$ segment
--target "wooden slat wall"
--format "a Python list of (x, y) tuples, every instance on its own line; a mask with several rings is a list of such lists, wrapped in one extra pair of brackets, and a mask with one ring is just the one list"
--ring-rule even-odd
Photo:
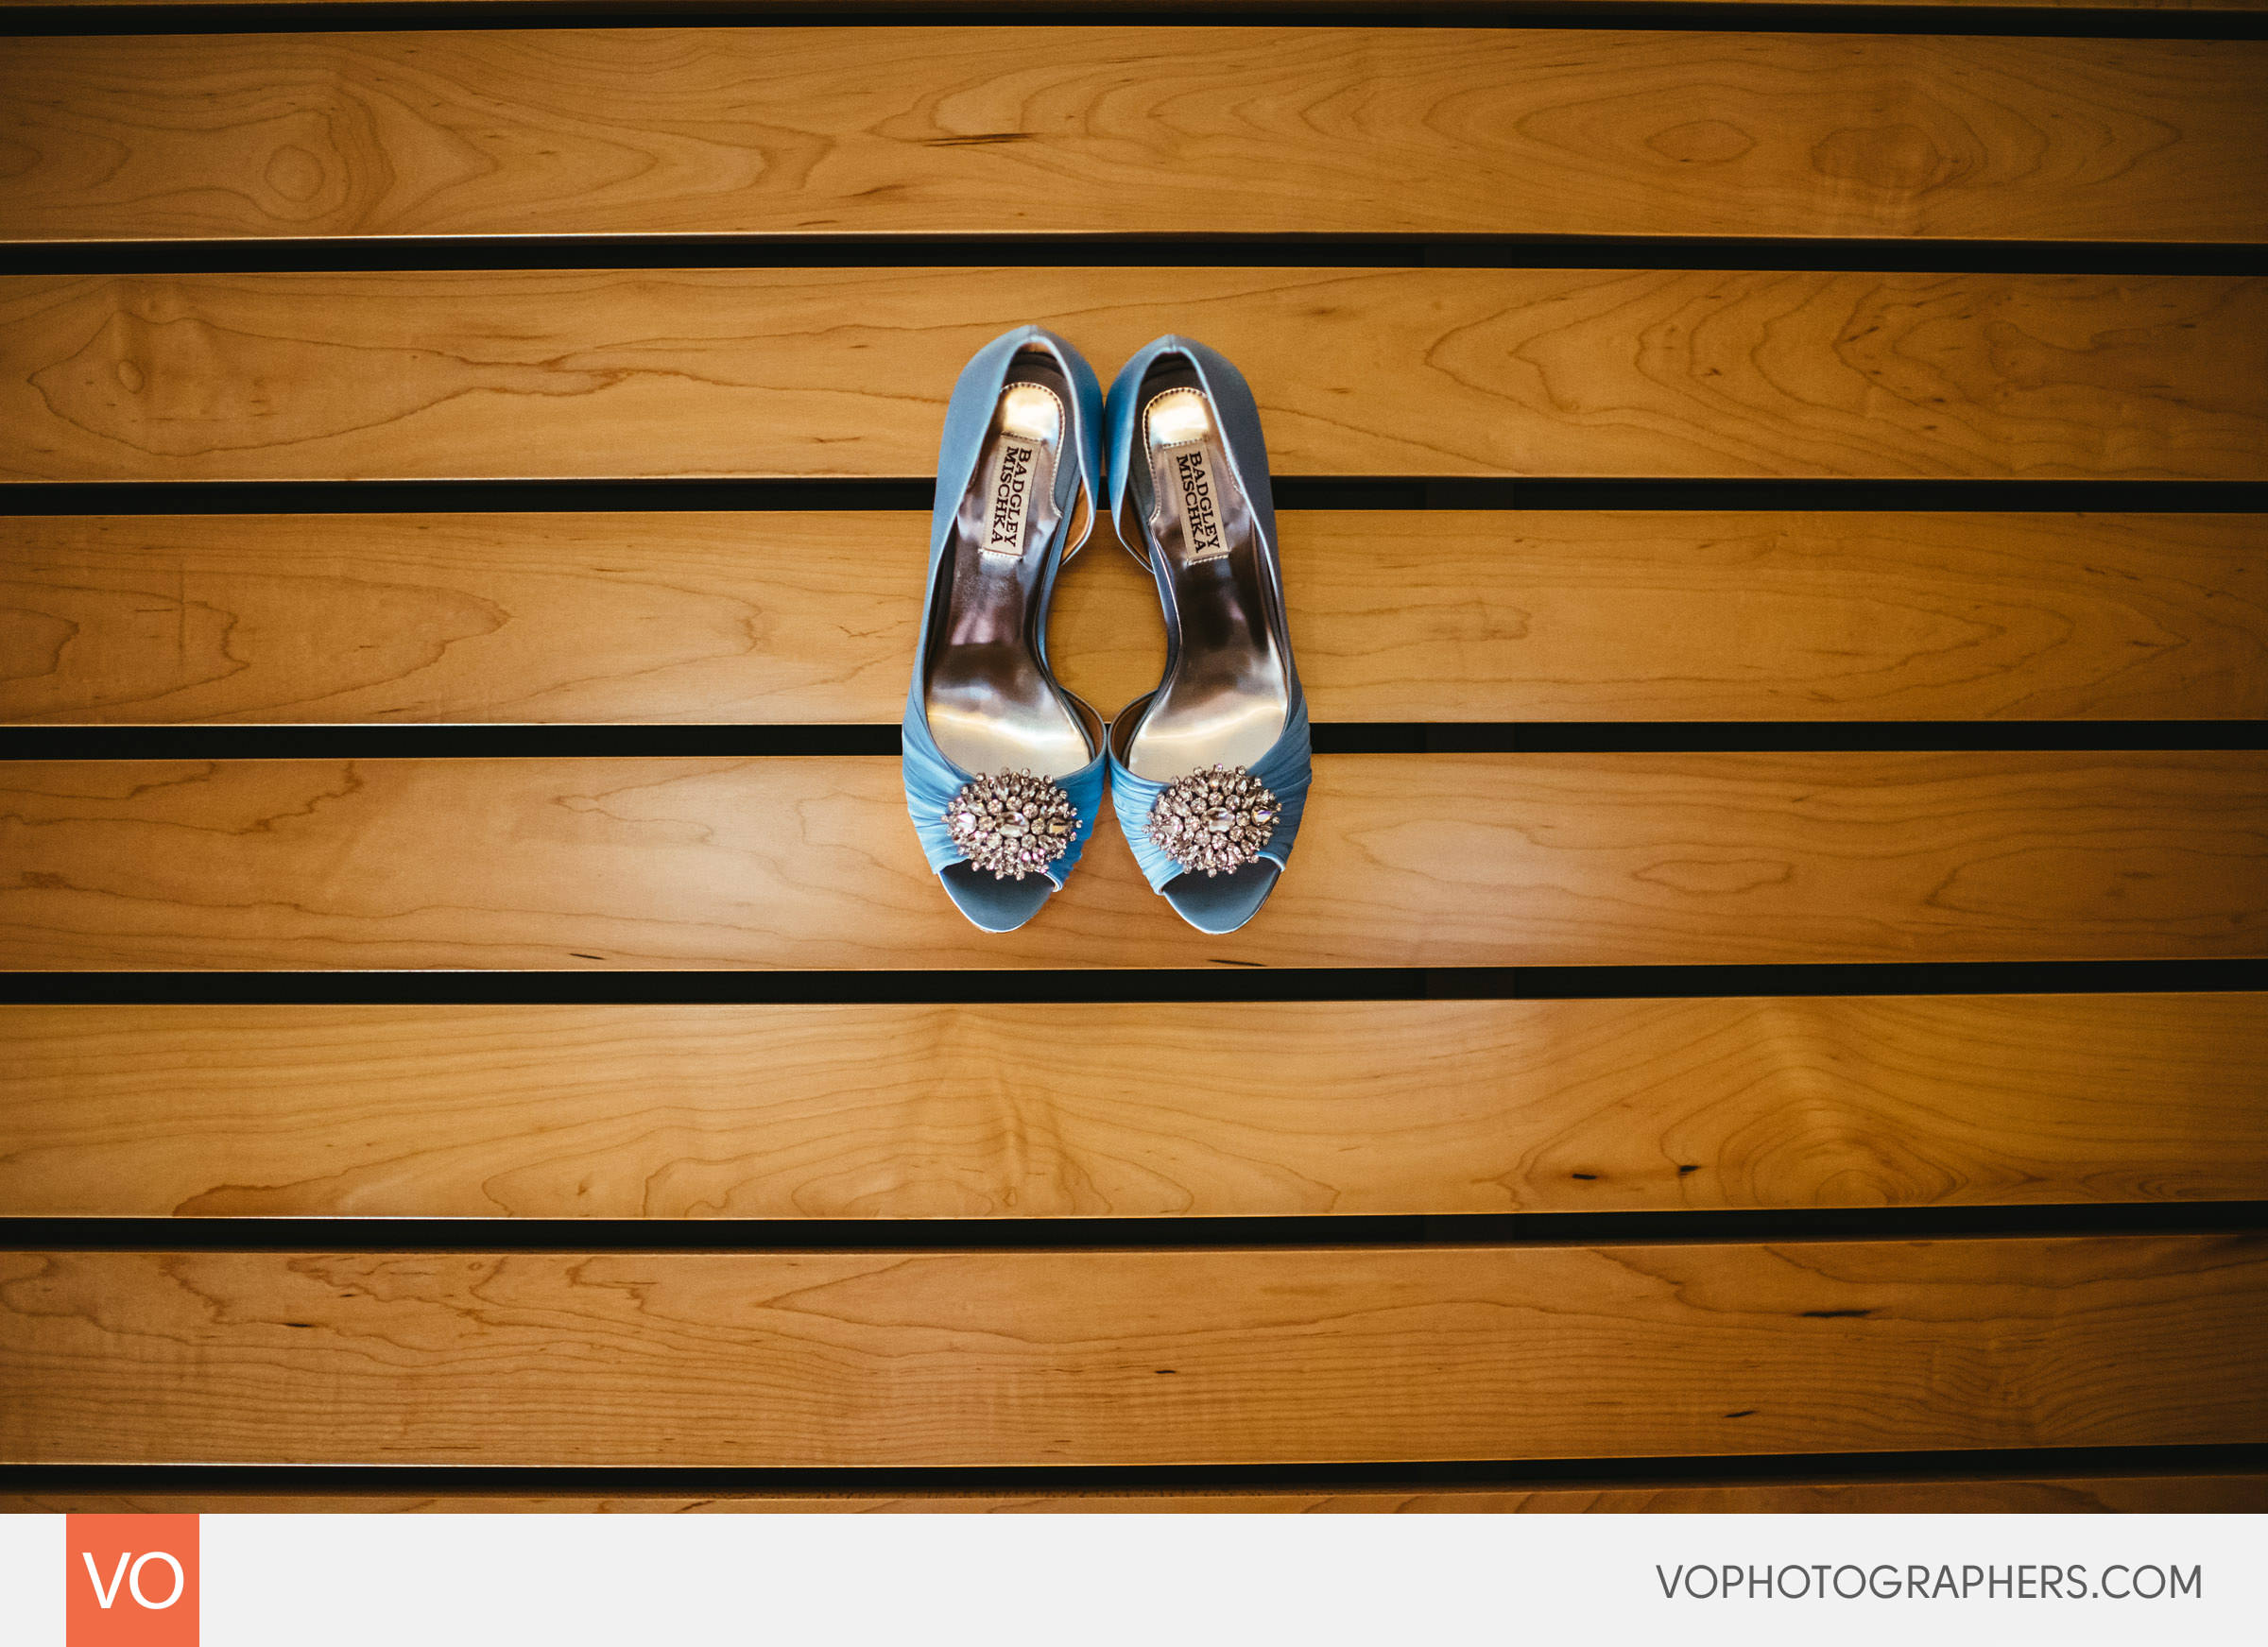
[[(1300, 512), (1283, 515), (1287, 590), (1311, 712), (1321, 721), (2257, 718), (2268, 714), (2268, 533), (2260, 516), (1728, 512)], [(15, 662), (0, 684), (0, 717), (20, 722), (898, 722), (919, 609), (925, 519), (911, 513), (780, 513), (19, 517), (0, 521), (0, 643)], [(1129, 558), (1100, 545), (1063, 580), (1050, 639), (1067, 685), (1107, 708), (1129, 701), (1158, 681), (1163, 655), (1151, 586)]]
[(2211, 751), (2102, 754), (1497, 755), (1318, 757), (1310, 818), (1268, 918), (1223, 938), (1195, 935), (1149, 892), (1108, 819), (1069, 896), (1005, 937), (973, 929), (935, 887), (906, 820), (894, 758), (18, 762), (0, 789), (0, 842), (17, 876), (0, 894), (0, 966), (11, 968), (765, 968), (1345, 966), (1404, 967), (2241, 957), (2259, 952), (2268, 914), (2268, 755)]
[(1381, 268), (722, 269), (0, 278), (0, 476), (13, 481), (921, 475), (933, 471), (944, 399), (971, 351), (1027, 319), (1065, 330), (1104, 371), (1160, 334), (1195, 335), (1234, 359), (1257, 386), (1275, 472), (1286, 474), (2268, 479), (2268, 280), (2231, 277)]
[[(2072, 1228), (2131, 1228), (2149, 1204), (2268, 1200), (2268, 1021), (2258, 993), (2172, 993), (2144, 963), (2113, 994), (1751, 995), (1745, 964), (1994, 961), (2247, 961), (2268, 951), (2268, 758), (2173, 748), (2158, 723), (2268, 715), (2268, 574), (2251, 495), (2162, 489), (2124, 512), (2004, 512), (1986, 485), (1974, 511), (1297, 511), (1285, 516), (1294, 634), (1323, 722), (2128, 721), (2132, 748), (2089, 753), (1674, 753), (1326, 755), (1291, 875), (1254, 926), (1201, 939), (1147, 893), (1107, 821), (1069, 893), (1005, 940), (963, 923), (914, 851), (893, 761), (860, 757), (12, 761), (0, 775), (0, 969), (519, 968), (573, 969), (1051, 969), (1071, 1001), (806, 1004), (182, 1004), (133, 979), (89, 1006), (0, 1004), (0, 1217), (338, 1217), (339, 1251), (112, 1250), (69, 1224), (0, 1257), (0, 1465), (1184, 1466), (1935, 1451), (1882, 1480), (1737, 1479), (1471, 1490), (1050, 1496), (501, 1493), (449, 1508), (2261, 1509), (2268, 1477), (2139, 1449), (2268, 1443), (2268, 1240), (2257, 1233), (1910, 1239), (1903, 1207), (2059, 1208)], [(1062, 329), (1103, 369), (1168, 330), (1223, 348), (1256, 384), (1279, 475), (2212, 483), (2268, 481), (2268, 288), (2251, 258), (2152, 246), (2268, 242), (2268, 48), (2253, 41), (1487, 27), (576, 28), (532, 6), (526, 28), (15, 39), (0, 56), (0, 243), (84, 242), (0, 284), (0, 479), (31, 483), (249, 482), (240, 514), (149, 516), (111, 493), (0, 524), (0, 720), (21, 723), (890, 723), (902, 695), (921, 551), (917, 512), (378, 513), (349, 487), (305, 516), (266, 481), (920, 477), (947, 392), (972, 348), (1025, 319)], [(1674, 1244), (1034, 1248), (1035, 1219), (1533, 1212), (1666, 1215)], [(1103, 1001), (1084, 968), (1597, 966), (1596, 1000)], [(503, 1251), (413, 1252), (369, 1219), (966, 1218), (969, 1234), (910, 1251), (637, 1251), (615, 1226), (481, 1224)], [(1113, 706), (1157, 678), (1151, 593), (1107, 546), (1068, 577), (1053, 640), (1071, 684)], [(404, 238), (565, 235), (558, 267), (418, 269)], [(1237, 267), (1128, 238), (1109, 267), (1065, 236), (1286, 234)], [(1520, 268), (1512, 236), (1613, 236), (1639, 268)], [(1615, 999), (1631, 965), (1727, 966), (1701, 999)], [(1823, 1238), (1862, 1208), (1883, 1239), (1726, 1240), (1724, 1212), (1765, 1210)], [(0, 1508), (191, 1507), (151, 1490), (0, 1494)], [(237, 1508), (430, 1508), (377, 1480), (371, 1496), (236, 1499)], [(1953, 1452), (2095, 1447), (2102, 1466), (1946, 1465)], [(1943, 241), (1928, 272), (1881, 272), (1857, 236)], [(861, 237), (836, 268), (767, 237)], [(687, 235), (681, 269), (607, 238)], [(176, 239), (276, 243), (179, 258)], [(991, 236), (977, 267), (934, 235)]]
[(1919, 236), (2234, 242), (2268, 234), (2268, 48), (2255, 43), (1421, 28), (985, 28), (621, 29), (23, 40), (0, 61), (0, 96), (26, 161), (0, 173), (0, 232), (17, 240), (257, 235), (1188, 232), (1193, 203), (1215, 232)]
[(2232, 1474), (1743, 1484), (1509, 1490), (1037, 1494), (1024, 1496), (742, 1496), (668, 1499), (634, 1496), (531, 1498), (487, 1494), (334, 1496), (220, 1493), (194, 1497), (79, 1493), (0, 1494), (0, 1513), (1034, 1513), (1038, 1514), (1218, 1513), (1390, 1514), (1633, 1513), (2259, 1513), (2268, 1508), (2268, 1475)]
[(957, 1005), (593, 1006), (15, 1006), (0, 1008), (0, 1204), (17, 1215), (857, 1218), (1442, 1213), (2268, 1199), (2268, 1005), (2259, 995), (2170, 995), (1052, 1004), (1039, 1041), (1030, 1007)]
[(525, 1254), (28, 1253), (0, 1256), (0, 1454), (25, 1461), (813, 1466), (1239, 1463), (1745, 1453), (2268, 1441), (2268, 1239), (2225, 1236), (2026, 1241), (1580, 1247), (835, 1254)]

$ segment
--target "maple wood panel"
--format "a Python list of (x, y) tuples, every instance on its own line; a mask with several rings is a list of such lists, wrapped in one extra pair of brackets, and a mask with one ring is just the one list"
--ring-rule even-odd
[(1146, 889), (1108, 817), (1068, 889), (1016, 935), (981, 934), (951, 904), (918, 853), (895, 758), (19, 762), (0, 774), (0, 846), (15, 883), (0, 890), (0, 965), (14, 968), (609, 967), (1410, 966), (2238, 957), (2260, 954), (2268, 929), (2268, 756), (2212, 752), (1320, 757), (1297, 855), (1262, 918), (1228, 936), (1198, 935)]
[(0, 279), (0, 476), (20, 480), (925, 475), (933, 472), (945, 397), (971, 352), (1009, 327), (1034, 320), (1061, 330), (1106, 372), (1145, 341), (1171, 331), (1202, 338), (1235, 360), (1256, 386), (1277, 473), (2255, 479), (2268, 476), (2268, 281), (2231, 277), (1568, 270), (1052, 267), (44, 276)]
[(369, 1254), (68, 1252), (0, 1254), (0, 1461), (25, 1463), (445, 1463), (453, 1465), (919, 1466), (1282, 1462), (2226, 1443), (2268, 1440), (2268, 1238), (2189, 1237), (1584, 1247), (795, 1254), (667, 1253)]
[(655, 1514), (782, 1513), (1200, 1514), (1719, 1513), (2259, 1513), (2268, 1509), (2268, 1474), (2200, 1474), (1801, 1483), (1782, 1482), (1519, 1489), (1141, 1492), (996, 1496), (722, 1495), (699, 1498), (375, 1494), (368, 1495), (0, 1493), (0, 1514), (617, 1513)]
[(2230, 242), (2268, 235), (2268, 49), (2254, 42), (1435, 28), (1166, 27), (1093, 26), (569, 29), (24, 39), (0, 59), (0, 114), (11, 126), (10, 164), (0, 171), (0, 233), (18, 240), (318, 235), (1238, 232), (1899, 236)]
[[(2247, 718), (2268, 715), (2268, 533), (2260, 516), (1694, 512), (1296, 512), (1281, 517), (1293, 631), (1311, 708), (1320, 720)], [(40, 722), (525, 721), (897, 722), (919, 614), (926, 517), (895, 513), (658, 513), (430, 515), (13, 517), (0, 522), (0, 646), (13, 661), (0, 687), (0, 719)], [(1128, 558), (1098, 544), (1059, 587), (1050, 652), (1070, 687), (1108, 709), (1148, 691), (1163, 667), (1155, 592)]]
[(0, 1215), (767, 1218), (1132, 1216), (1584, 1211), (2268, 1198), (2268, 1013), (2258, 994), (1082, 1004), (1022, 1005), (592, 1006), (168, 1005), (0, 1006)]

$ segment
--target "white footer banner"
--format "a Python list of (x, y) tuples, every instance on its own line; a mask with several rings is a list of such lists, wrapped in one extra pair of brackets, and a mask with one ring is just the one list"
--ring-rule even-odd
[(1887, 1644), (2268, 1641), (2268, 1516), (1956, 1516), (573, 1515), (0, 1516), (0, 1638), (12, 1647), (441, 1647), (459, 1642), (618, 1643), (684, 1638), (791, 1643), (998, 1643), (1036, 1638), (1111, 1647), (1393, 1642), (1674, 1639), (1679, 1642)]

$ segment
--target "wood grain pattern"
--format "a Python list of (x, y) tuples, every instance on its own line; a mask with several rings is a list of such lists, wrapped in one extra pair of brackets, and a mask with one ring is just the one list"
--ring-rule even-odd
[(1174, 1514), (1847, 1513), (2259, 1513), (2268, 1509), (2268, 1474), (2202, 1474), (1803, 1483), (1770, 1483), (1486, 1490), (1061, 1494), (1018, 1497), (835, 1495), (696, 1498), (450, 1495), (287, 1496), (270, 1494), (134, 1495), (72, 1493), (0, 1494), (0, 1514), (299, 1514), (320, 1513), (567, 1514), (895, 1513)]
[[(2268, 529), (2259, 516), (1490, 511), (1394, 514), (1297, 512), (1281, 517), (1293, 628), (1312, 712), (1323, 721), (2268, 717)], [(910, 513), (594, 514), (18, 517), (0, 520), (0, 719), (23, 722), (897, 722), (918, 620), (924, 519)], [(1163, 662), (1154, 591), (1129, 559), (1100, 549), (1058, 591), (1051, 650), (1069, 686), (1101, 706), (1119, 706), (1156, 684)]]
[(801, 1254), (8, 1254), (0, 1262), (0, 1461), (32, 1463), (446, 1463), (454, 1465), (925, 1466), (1403, 1460), (2244, 1442), (2268, 1438), (2268, 1237), (2189, 1237), (1587, 1247)]
[[(2268, 0), (1837, 0), (1843, 4), (1901, 9), (1927, 8), (2062, 9), (2105, 11), (2149, 10), (2243, 11), (2268, 9)], [(1435, 15), (1472, 14), (1492, 20), (1534, 9), (1567, 14), (1592, 11), (1609, 17), (1627, 10), (1627, 0), (1542, 0), (1534, 6), (1520, 0), (1426, 0), (1425, 12)], [(669, 0), (648, 10), (692, 13), (725, 9), (747, 15), (810, 13), (809, 0)], [(1280, 11), (1306, 14), (1341, 10), (1375, 16), (1380, 0), (1241, 0), (1236, 10), (1246, 13)], [(1063, 13), (1083, 10), (1121, 12), (1117, 0), (988, 0), (987, 11)], [(862, 13), (967, 14), (968, 0), (881, 0), (859, 7)], [(39, 0), (40, 6), (162, 9), (184, 6), (210, 7), (212, 0)], [(1215, 0), (1145, 0), (1144, 12), (1213, 11)], [(570, 9), (557, 0), (475, 0), (486, 11), (517, 5), (556, 14)], [(271, 6), (398, 4), (398, 0), (260, 0)], [(1683, 0), (1692, 6), (1755, 5), (1761, 0)], [(448, 5), (456, 0), (421, 0), (425, 5)]]
[(33, 38), (13, 42), (0, 70), (9, 163), (0, 169), (0, 232), (16, 240), (310, 235), (1239, 232), (1906, 236), (2229, 242), (2268, 236), (2268, 49), (2254, 42), (1430, 28), (1161, 27), (1108, 24), (1055, 27), (776, 27)]
[(1640, 1210), (2268, 1198), (2268, 1011), (2258, 994), (2121, 996), (1055, 1004), (1036, 1038), (1031, 1007), (962, 1005), (586, 1006), (0, 1006), (0, 1215), (764, 1218), (1134, 1216)]
[(2257, 956), (2268, 928), (2268, 757), (2249, 752), (2090, 753), (1321, 757), (1297, 858), (1263, 917), (1228, 938), (1196, 935), (1146, 889), (1108, 819), (1068, 889), (1016, 935), (980, 934), (947, 901), (917, 851), (895, 758), (12, 763), (0, 780), (0, 964), (11, 968), (509, 968), (1502, 965)]
[(821, 269), (25, 277), (0, 281), (0, 475), (18, 480), (919, 475), (932, 472), (945, 397), (971, 352), (1013, 324), (1038, 320), (1062, 332), (1104, 369), (1169, 330), (1201, 337), (1235, 360), (1257, 387), (1277, 473), (2257, 478), (2268, 475), (2268, 279), (2186, 277), (1208, 267), (1204, 268)]

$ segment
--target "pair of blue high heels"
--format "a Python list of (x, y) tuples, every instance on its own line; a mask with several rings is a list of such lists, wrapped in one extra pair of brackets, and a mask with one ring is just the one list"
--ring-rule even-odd
[[(1156, 339), (1125, 364), (1105, 401), (1092, 369), (1061, 336), (1027, 325), (987, 344), (961, 373), (947, 409), (933, 514), (928, 590), (902, 731), (906, 802), (928, 862), (957, 906), (981, 929), (1005, 933), (1024, 924), (1067, 880), (1092, 832), (1107, 789), (1144, 878), (1189, 924), (1211, 935), (1231, 932), (1254, 917), (1286, 867), (1313, 771), (1307, 712), (1290, 646), (1265, 448), (1256, 403), (1241, 373), (1220, 353), (1177, 335)], [(1059, 567), (1084, 545), (1105, 493), (1120, 541), (1155, 575), (1169, 640), (1164, 679), (1109, 724), (1056, 680), (1045, 653), (1048, 607)]]

